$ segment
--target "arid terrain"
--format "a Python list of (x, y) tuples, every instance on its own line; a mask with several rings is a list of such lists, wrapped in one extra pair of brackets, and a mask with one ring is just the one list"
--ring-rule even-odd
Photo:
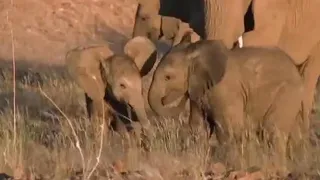
[[(252, 139), (240, 148), (235, 147), (229, 152), (225, 152), (221, 147), (210, 147), (215, 144), (209, 144), (195, 136), (191, 136), (184, 127), (186, 118), (182, 116), (178, 119), (151, 119), (156, 131), (148, 153), (133, 148), (127, 149), (124, 140), (115, 132), (101, 133), (101, 130), (106, 130), (102, 122), (90, 122), (86, 117), (84, 96), (82, 91), (68, 75), (64, 66), (65, 53), (71, 48), (92, 43), (107, 43), (117, 52), (131, 35), (136, 7), (135, 0), (0, 0), (0, 7), (0, 40), (1, 44), (0, 53), (0, 179), (10, 179), (6, 174), (14, 178), (23, 180), (48, 179), (62, 180), (67, 179), (73, 180), (90, 178), (99, 180), (116, 179), (124, 179), (135, 180), (139, 179), (156, 180), (240, 179), (244, 180), (267, 179), (320, 179), (320, 153), (319, 142), (320, 125), (318, 121), (319, 115), (314, 113), (312, 123), (312, 147), (306, 147), (308, 153), (300, 154), (296, 161), (288, 163), (286, 167), (291, 173), (288, 177), (277, 177), (276, 169), (266, 165), (270, 161), (277, 163), (277, 158), (269, 159), (263, 145)], [(151, 74), (144, 78), (145, 93), (147, 91), (150, 81)], [(153, 114), (149, 109), (150, 118)]]

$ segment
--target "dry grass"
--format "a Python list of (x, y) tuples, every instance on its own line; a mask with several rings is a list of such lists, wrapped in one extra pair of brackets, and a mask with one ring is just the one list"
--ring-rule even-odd
[[(148, 153), (134, 149), (127, 149), (126, 143), (116, 132), (102, 133), (103, 127), (101, 122), (90, 122), (86, 117), (83, 92), (70, 78), (62, 66), (47, 66), (42, 64), (63, 64), (63, 58), (66, 51), (74, 46), (94, 42), (114, 43), (113, 49), (120, 48), (119, 43), (125, 41), (131, 31), (135, 6), (132, 0), (100, 0), (90, 1), (68, 0), (31, 0), (15, 1), (13, 7), (8, 0), (0, 1), (0, 17), (5, 20), (8, 16), (8, 22), (0, 24), (0, 39), (3, 43), (0, 50), (0, 59), (8, 60), (17, 59), (16, 70), (13, 71), (11, 62), (0, 61), (0, 171), (12, 175), (16, 178), (25, 179), (65, 179), (79, 173), (88, 176), (93, 172), (93, 176), (106, 177), (115, 169), (119, 171), (124, 170), (138, 170), (143, 169), (155, 175), (160, 174), (164, 180), (178, 179), (176, 173), (186, 169), (190, 177), (184, 177), (180, 179), (204, 179), (199, 176), (204, 173), (212, 162), (222, 161), (229, 169), (244, 169), (254, 166), (261, 167), (266, 174), (271, 175), (276, 171), (269, 162), (277, 164), (280, 157), (270, 155), (264, 144), (259, 144), (253, 137), (240, 147), (232, 146), (226, 151), (224, 147), (217, 147), (196, 136), (191, 136), (188, 129), (184, 128), (186, 117), (182, 116), (177, 119), (153, 119), (156, 132), (155, 138), (151, 143), (150, 152)], [(284, 166), (290, 170), (318, 176), (320, 167), (319, 158), (318, 138), (314, 134), (313, 145), (305, 153), (301, 153), (295, 158), (296, 162), (288, 162)], [(13, 82), (12, 72), (16, 72), (16, 111), (13, 110)], [(313, 133), (320, 132), (318, 123), (314, 120)], [(150, 76), (145, 78), (145, 93), (150, 82)], [(111, 165), (120, 160), (123, 164)], [(15, 51), (12, 55), (12, 41)], [(14, 128), (14, 118), (16, 121), (16, 128)], [(34, 61), (42, 62), (41, 65)], [(299, 179), (311, 179), (306, 177)]]
[[(83, 91), (70, 80), (64, 69), (60, 67), (41, 67), (28, 70), (27, 64), (17, 64), (17, 112), (16, 116), (17, 124), (17, 144), (13, 147), (12, 79), (10, 64), (2, 63), (2, 78), (0, 88), (0, 121), (1, 125), (0, 134), (0, 171), (15, 175), (14, 177), (36, 175), (46, 176), (50, 179), (64, 179), (82, 171), (88, 174), (96, 163), (96, 158), (100, 150), (101, 140), (100, 134), (101, 122), (91, 122), (86, 118)], [(186, 169), (195, 177), (190, 179), (200, 179), (201, 172), (205, 172), (208, 165), (213, 162), (223, 162), (228, 168), (243, 169), (253, 166), (261, 167), (269, 174), (273, 174), (276, 170), (269, 166), (271, 161), (277, 164), (280, 157), (268, 155), (272, 153), (266, 149), (264, 144), (260, 144), (254, 139), (250, 140), (240, 148), (233, 146), (226, 152), (224, 147), (211, 146), (202, 139), (190, 135), (185, 127), (185, 116), (178, 119), (160, 119), (153, 121), (156, 131), (156, 136), (151, 145), (151, 151), (147, 153), (134, 150), (128, 151), (122, 138), (116, 133), (111, 131), (104, 135), (100, 161), (94, 175), (102, 176), (111, 172), (110, 167), (114, 161), (121, 160), (125, 165), (124, 169), (135, 170), (153, 168), (165, 179), (172, 179), (176, 173)], [(287, 167), (290, 171), (305, 172), (312, 174), (318, 174), (320, 151), (316, 142), (313, 147), (307, 150), (307, 154), (300, 154), (298, 163), (288, 162)], [(76, 143), (75, 134), (79, 140), (79, 146), (84, 156), (82, 157)], [(70, 120), (75, 132), (74, 136), (66, 117)], [(45, 97), (44, 93), (53, 101), (55, 105)], [(65, 116), (58, 111), (57, 106), (62, 110)], [(40, 82), (41, 90), (36, 83)], [(83, 157), (85, 165), (83, 165), (82, 159)], [(13, 151), (14, 147), (18, 151)]]

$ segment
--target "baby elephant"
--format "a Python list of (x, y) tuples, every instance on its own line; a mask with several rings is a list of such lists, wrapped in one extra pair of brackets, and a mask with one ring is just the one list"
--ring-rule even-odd
[(179, 44), (172, 48), (168, 53), (164, 55), (155, 71), (148, 96), (148, 100), (151, 107), (157, 114), (163, 116), (168, 115), (173, 116), (184, 110), (186, 100), (190, 99), (190, 113), (189, 122), (191, 126), (198, 126), (199, 121), (204, 117), (210, 122), (215, 125), (215, 130), (217, 138), (220, 144), (227, 143), (233, 138), (240, 140), (243, 133), (250, 127), (259, 132), (266, 132), (266, 137), (281, 153), (286, 153), (286, 148), (282, 147), (287, 143), (280, 143), (278, 137), (284, 137), (287, 141), (289, 136), (299, 134), (299, 121), (305, 120), (305, 112), (302, 112), (303, 83), (298, 71), (292, 62), (288, 55), (276, 48), (270, 48), (250, 47), (232, 50), (228, 50), (221, 40), (201, 40), (194, 43), (190, 43), (190, 37), (187, 33)]
[[(87, 111), (89, 118), (100, 118), (104, 116), (104, 119), (108, 120), (107, 118), (111, 116), (116, 124), (117, 131), (126, 131), (121, 123), (124, 120), (133, 118), (133, 121), (139, 120), (143, 128), (148, 129), (150, 125), (145, 109), (142, 93), (142, 81), (141, 76), (146, 75), (148, 71), (150, 71), (156, 59), (156, 54), (155, 47), (151, 41), (143, 37), (135, 37), (127, 42), (124, 47), (124, 53), (114, 54), (107, 45), (99, 45), (84, 47), (80, 47), (73, 49), (66, 54), (66, 62), (69, 73), (76, 82), (85, 92)], [(130, 117), (130, 113), (128, 111), (132, 109), (134, 110), (133, 117)], [(149, 51), (144, 51), (149, 48), (153, 49)], [(109, 125), (112, 122), (107, 121)]]

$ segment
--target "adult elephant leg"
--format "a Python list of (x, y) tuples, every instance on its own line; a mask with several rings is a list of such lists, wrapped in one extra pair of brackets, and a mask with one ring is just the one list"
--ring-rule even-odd
[(232, 48), (235, 41), (237, 41), (238, 37), (242, 35), (244, 31), (244, 24), (243, 22), (244, 16), (247, 10), (251, 0), (241, 0), (237, 1), (229, 0), (222, 1), (218, 0), (204, 0), (204, 5), (205, 27), (205, 39), (220, 39), (224, 42), (228, 49)]
[[(313, 50), (311, 54), (303, 66), (301, 70), (301, 73), (304, 79), (305, 88), (305, 92), (304, 105), (307, 111), (308, 119), (310, 119), (310, 115), (312, 110), (314, 100), (314, 96), (316, 92), (316, 88), (318, 79), (320, 75), (320, 42)], [(308, 122), (307, 121), (308, 128), (310, 127), (310, 123)]]
[(285, 20), (288, 8), (288, 4), (286, 0), (269, 0), (267, 1), (253, 0), (252, 5), (252, 10), (254, 17), (254, 28), (253, 30), (243, 34), (243, 46), (268, 46), (277, 45)]

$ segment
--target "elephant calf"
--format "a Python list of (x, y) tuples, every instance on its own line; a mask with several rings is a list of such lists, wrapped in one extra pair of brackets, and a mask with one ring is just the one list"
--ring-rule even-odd
[(272, 142), (280, 153), (286, 154), (286, 148), (282, 148), (284, 144), (279, 141), (280, 134), (283, 134), (286, 140), (292, 135), (296, 135), (298, 130), (299, 121), (303, 121), (305, 117), (301, 107), (304, 89), (302, 79), (292, 61), (285, 53), (276, 48), (271, 48), (247, 47), (240, 49), (230, 50), (219, 40), (203, 40), (193, 43), (191, 43), (189, 34), (186, 34), (180, 44), (172, 48), (168, 53), (164, 55), (156, 69), (154, 74), (148, 95), (148, 99), (150, 106), (155, 113), (161, 116), (173, 116), (185, 109), (185, 104), (188, 99), (190, 100), (190, 113), (189, 122), (191, 126), (198, 126), (199, 121), (204, 117), (210, 122), (215, 124), (216, 135), (220, 144), (227, 143), (233, 138), (240, 140), (243, 132), (253, 125), (254, 130), (266, 133), (268, 140)]
[[(122, 131), (125, 130), (119, 119), (123, 119), (130, 118), (128, 110), (132, 108), (134, 112), (133, 120), (138, 119), (140, 122), (143, 128), (149, 128), (150, 124), (146, 114), (142, 92), (142, 81), (141, 76), (146, 75), (148, 71), (150, 71), (156, 59), (155, 47), (151, 41), (146, 38), (141, 37), (137, 37), (130, 40), (125, 44), (123, 53), (115, 54), (111, 51), (107, 45), (100, 45), (84, 47), (80, 47), (70, 50), (66, 55), (66, 62), (69, 73), (76, 82), (85, 92), (87, 110), (89, 118), (105, 117), (107, 119), (109, 115), (117, 120), (113, 121), (114, 122), (121, 123), (118, 130)], [(149, 51), (144, 51), (149, 49), (148, 48), (152, 49)]]

